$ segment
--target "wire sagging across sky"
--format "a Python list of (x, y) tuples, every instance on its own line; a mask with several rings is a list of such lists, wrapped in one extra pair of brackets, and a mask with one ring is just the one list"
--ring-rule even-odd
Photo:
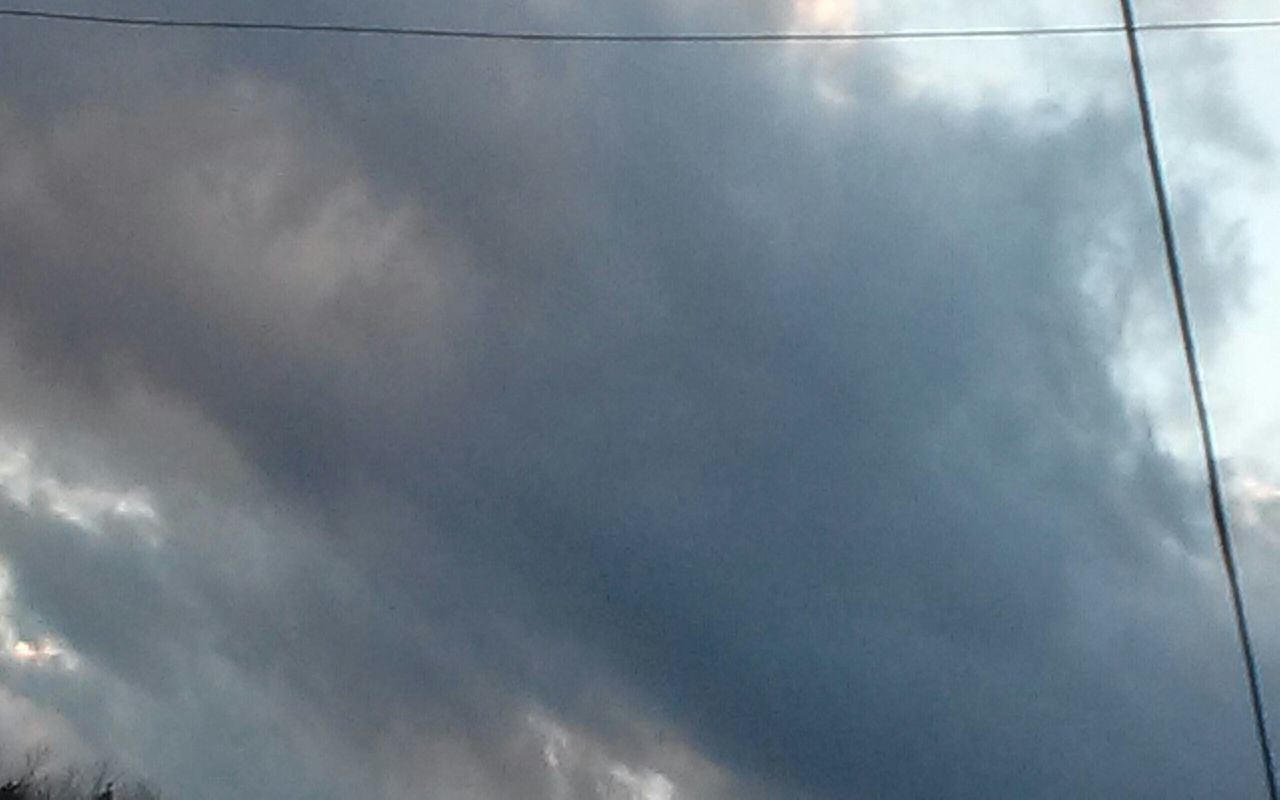
[[(203, 19), (184, 19), (19, 9), (0, 9), (0, 18), (8, 18), (141, 28), (165, 28), (255, 32), (334, 34), (523, 42), (601, 44), (703, 44), (952, 40), (1001, 39), (1037, 37), (1089, 36), (1126, 33), (1122, 24), (1032, 27), (1006, 27), (877, 31), (695, 33), (590, 33), (465, 29), (408, 26)], [(1280, 18), (1247, 20), (1206, 20), (1152, 23), (1136, 26), (1137, 31), (1233, 31), (1280, 29)]]

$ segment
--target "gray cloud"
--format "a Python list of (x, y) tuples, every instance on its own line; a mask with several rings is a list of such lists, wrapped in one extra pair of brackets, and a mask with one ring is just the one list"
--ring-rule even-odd
[[(95, 539), (37, 509), (4, 509), (0, 538), (22, 599), (85, 656), (112, 700), (76, 699), (66, 713), (100, 743), (124, 736), (136, 761), (194, 797), (224, 785), (300, 797), (374, 781), (373, 796), (590, 797), (656, 769), (688, 796), (1042, 797), (1245, 794), (1255, 783), (1245, 705), (1207, 549), (1198, 497), (1158, 448), (1107, 372), (1113, 319), (1081, 287), (1090, 272), (1161, 275), (1131, 121), (1096, 109), (1046, 134), (995, 110), (965, 111), (897, 92), (893, 59), (859, 51), (534, 50), (295, 40), (184, 40), (169, 51), (103, 57), (99, 72), (44, 55), (54, 92), (36, 99), (10, 88), (0, 123), (0, 310), (18, 351), (15, 426), (51, 431), (88, 408), (79, 429), (109, 456), (96, 463), (155, 489), (166, 535), (154, 546), (123, 529)], [(849, 106), (823, 102), (812, 83), (838, 64)], [(663, 11), (613, 10), (612, 23), (654, 28)], [(121, 34), (59, 31), (94, 54)], [(576, 755), (550, 764), (548, 731), (563, 731)], [(761, 25), (782, 21), (781, 8), (761, 5)], [(28, 687), (46, 701), (65, 688)]]

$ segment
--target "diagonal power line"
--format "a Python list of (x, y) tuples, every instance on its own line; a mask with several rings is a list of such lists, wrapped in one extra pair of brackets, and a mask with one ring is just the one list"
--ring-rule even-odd
[(1161, 159), (1158, 149), (1150, 101), (1131, 0), (1120, 0), (1142, 130), (1157, 208), (1166, 261), (1203, 451), (1212, 514), (1218, 544), (1228, 583), (1240, 649), (1243, 657), (1256, 734), (1264, 767), (1269, 800), (1279, 800), (1275, 766), (1261, 692), (1259, 672), (1252, 644), (1227, 516), (1201, 373), (1186, 299), (1179, 255)]
[[(142, 28), (198, 29), (227, 31), (364, 35), (448, 39), (554, 43), (639, 44), (649, 43), (700, 44), (939, 40), (1082, 36), (1125, 33), (1125, 26), (1115, 24), (1033, 27), (1002, 27), (884, 31), (699, 33), (589, 33), (470, 29), (362, 24), (278, 22), (219, 19), (185, 19), (0, 8), (0, 17), (19, 19)], [(1242, 31), (1280, 28), (1280, 18), (1248, 20), (1210, 20), (1152, 23), (1135, 28), (1144, 31)]]

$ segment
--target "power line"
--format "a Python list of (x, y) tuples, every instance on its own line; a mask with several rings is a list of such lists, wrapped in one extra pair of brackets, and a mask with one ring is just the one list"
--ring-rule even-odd
[(1226, 574), (1240, 647), (1244, 662), (1255, 730), (1264, 767), (1269, 800), (1279, 800), (1275, 767), (1261, 691), (1259, 672), (1250, 635), (1229, 527), (1201, 373), (1187, 305), (1179, 255), (1161, 160), (1158, 149), (1151, 106), (1137, 34), (1140, 29), (1136, 24), (1131, 0), (1120, 0), (1142, 130), (1158, 213), (1166, 261), (1203, 451), (1211, 508), (1220, 552)]
[[(0, 9), (0, 17), (141, 28), (165, 28), (260, 32), (370, 35), (443, 39), (560, 43), (639, 44), (646, 43), (701, 44), (939, 40), (1007, 39), (1033, 37), (1089, 36), (1125, 33), (1125, 26), (1113, 24), (1069, 26), (907, 30), (895, 31), (708, 33), (586, 33), (467, 29), (360, 24), (275, 22), (123, 16), (24, 9)], [(1135, 27), (1143, 31), (1236, 31), (1280, 28), (1280, 18), (1249, 20), (1211, 20), (1153, 23)]]

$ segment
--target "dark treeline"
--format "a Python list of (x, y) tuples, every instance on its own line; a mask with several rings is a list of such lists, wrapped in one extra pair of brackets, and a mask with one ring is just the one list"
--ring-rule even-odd
[(19, 766), (6, 765), (0, 759), (0, 800), (159, 800), (160, 794), (145, 783), (120, 777), (109, 763), (99, 763), (90, 768), (69, 767), (61, 769), (48, 769), (49, 753), (42, 749), (27, 755)]

